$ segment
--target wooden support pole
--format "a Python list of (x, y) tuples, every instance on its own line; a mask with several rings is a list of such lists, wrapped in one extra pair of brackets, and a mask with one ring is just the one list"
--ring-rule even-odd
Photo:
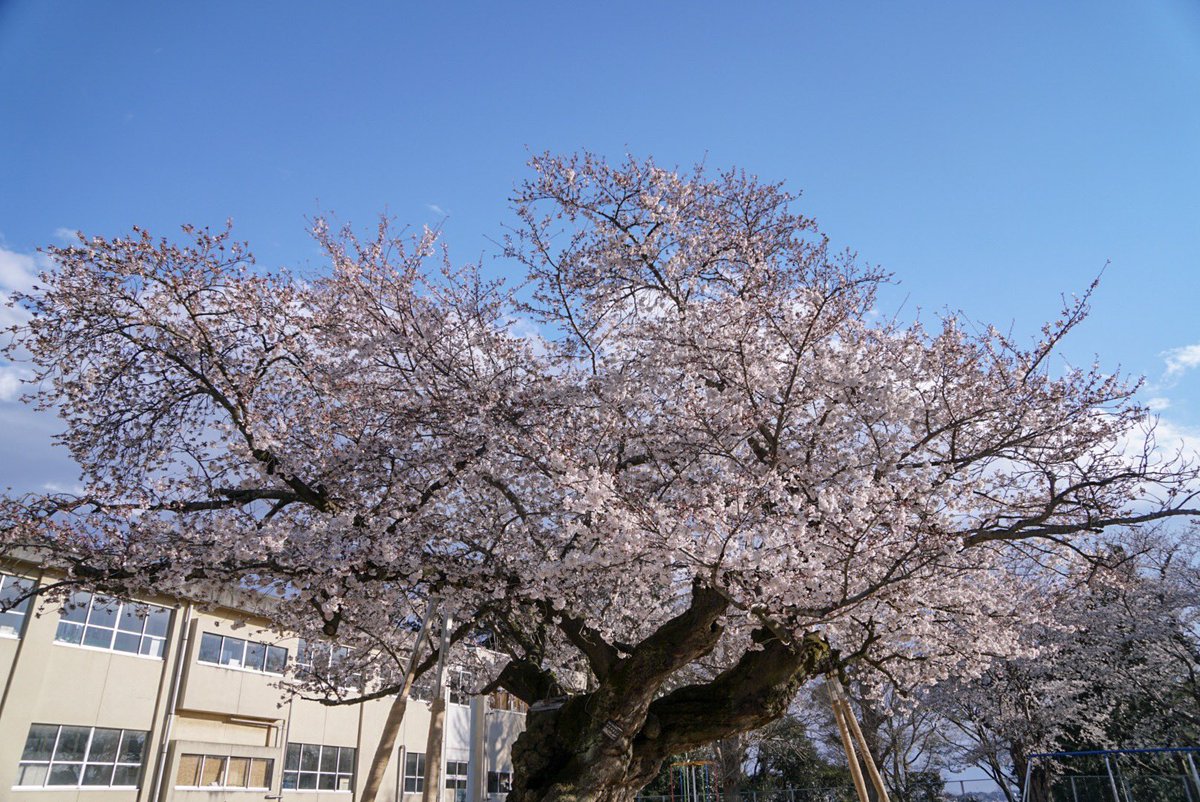
[(869, 775), (881, 802), (891, 802), (881, 775), (871, 753), (839, 679), (835, 676), (831, 676), (835, 698), (842, 707), (844, 716), (848, 722), (852, 733), (862, 752), (863, 759)]
[(848, 761), (855, 788), (860, 802), (870, 802), (869, 796), (858, 757), (856, 753), (840, 702), (835, 692), (831, 686), (832, 705), (835, 720), (838, 726), (839, 732)]

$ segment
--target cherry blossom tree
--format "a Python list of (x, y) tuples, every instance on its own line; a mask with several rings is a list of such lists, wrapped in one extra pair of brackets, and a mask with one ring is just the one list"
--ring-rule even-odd
[[(514, 750), (514, 802), (548, 799), (629, 800), (670, 755), (767, 724), (782, 715), (800, 687), (827, 672), (857, 666), (879, 680), (908, 686), (982, 675), (993, 658), (1030, 653), (1020, 634), (1044, 613), (1029, 595), (1055, 582), (1043, 567), (1077, 560), (1081, 535), (1192, 512), (1191, 467), (1159, 455), (1131, 385), (1098, 369), (1059, 368), (1053, 349), (1085, 316), (1088, 296), (1072, 302), (1031, 346), (947, 316), (931, 328), (876, 315), (876, 290), (886, 275), (836, 251), (782, 188), (737, 172), (681, 174), (646, 162), (541, 156), (517, 192), (506, 255), (528, 275), (514, 291), (437, 258), (433, 236), (397, 237), (384, 226), (368, 241), (316, 224), (330, 269), (317, 277), (262, 271), (228, 235), (189, 230), (187, 246), (136, 235), (49, 250), (58, 267), (18, 301), (32, 316), (14, 329), (9, 358), (27, 357), (36, 373), (34, 399), (64, 416), (64, 442), (84, 471), (83, 496), (7, 500), (4, 543), (55, 554), (72, 582), (191, 595), (236, 581), (276, 593), (283, 625), (372, 638), (377, 650), (403, 649), (402, 622), (435, 594), (448, 614), (510, 656), (491, 681), (537, 706)], [(396, 674), (382, 673), (368, 694), (394, 692)]]

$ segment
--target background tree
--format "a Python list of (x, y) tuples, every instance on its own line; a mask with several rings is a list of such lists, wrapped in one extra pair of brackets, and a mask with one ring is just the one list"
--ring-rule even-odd
[[(368, 242), (316, 226), (332, 266), (312, 280), (252, 270), (248, 253), (226, 236), (194, 231), (188, 247), (153, 241), (144, 234), (50, 250), (59, 267), (19, 301), (33, 316), (15, 330), (9, 358), (29, 353), (40, 403), (59, 407), (68, 428), (62, 439), (84, 470), (84, 497), (8, 500), (4, 542), (53, 550), (73, 581), (186, 595), (239, 580), (289, 596), (285, 625), (318, 621), (327, 638), (355, 630), (382, 643), (416, 601), (441, 593), (456, 621), (485, 630), (511, 658), (494, 681), (528, 702), (562, 696), (561, 705), (531, 713), (515, 749), (513, 802), (547, 799), (628, 800), (674, 754), (765, 725), (784, 714), (798, 689), (828, 671), (859, 664), (869, 685), (913, 686), (982, 675), (994, 657), (1021, 655), (1023, 629), (1046, 614), (1028, 599), (1057, 581), (1040, 567), (1072, 560), (1089, 546), (1078, 537), (1190, 511), (1190, 469), (1156, 455), (1131, 386), (1098, 370), (1050, 370), (1052, 349), (1086, 314), (1086, 299), (1073, 302), (1030, 348), (946, 317), (933, 329), (875, 317), (875, 289), (885, 276), (831, 250), (812, 221), (791, 211), (792, 195), (740, 173), (681, 175), (646, 162), (611, 166), (591, 157), (533, 159), (534, 177), (518, 188), (508, 255), (528, 269), (528, 288), (517, 297), (445, 262), (429, 271), (430, 235), (405, 243), (383, 228)], [(395, 690), (385, 676), (373, 693)]]
[[(1132, 533), (1108, 549), (1107, 560), (1079, 578), (1078, 584), (1059, 597), (1056, 615), (1028, 632), (1026, 640), (1038, 646), (1038, 655), (999, 663), (972, 682), (947, 682), (928, 697), (928, 709), (937, 712), (956, 734), (949, 742), (960, 747), (957, 759), (982, 767), (1013, 800), (1022, 797), (1029, 754), (1042, 752), (1194, 745), (1197, 738), (1198, 707), (1194, 693), (1197, 662), (1195, 618), (1197, 608), (1195, 551), (1187, 537)], [(1048, 799), (1054, 779), (1053, 766), (1042, 763), (1034, 774), (1033, 799)], [(1076, 771), (1079, 767), (1064, 764), (1063, 770)]]

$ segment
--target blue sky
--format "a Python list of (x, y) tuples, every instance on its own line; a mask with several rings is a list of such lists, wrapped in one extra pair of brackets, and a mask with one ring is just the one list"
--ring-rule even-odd
[[(368, 227), (382, 210), (415, 225), (441, 223), (457, 260), (483, 259), (497, 273), (512, 269), (494, 254), (508, 214), (506, 200), (531, 151), (588, 149), (617, 158), (626, 151), (670, 164), (736, 165), (804, 193), (801, 206), (840, 244), (895, 272), (898, 282), (883, 299), (883, 309), (957, 310), (1031, 338), (1058, 309), (1060, 294), (1082, 291), (1109, 261), (1091, 319), (1066, 343), (1065, 358), (1144, 375), (1169, 435), (1200, 441), (1200, 330), (1194, 310), (1200, 292), (1200, 6), (1193, 2), (751, 3), (233, 3), (62, 3), (51, 0), (0, 0), (0, 292), (13, 288), (36, 263), (35, 251), (71, 230), (114, 235), (137, 225), (173, 236), (182, 222), (219, 225), (229, 217), (266, 266), (320, 269), (304, 220), (322, 212)], [(75, 471), (48, 444), (56, 422), (19, 406), (12, 390), (13, 366), (0, 366), (0, 484), (26, 490), (73, 484)]]

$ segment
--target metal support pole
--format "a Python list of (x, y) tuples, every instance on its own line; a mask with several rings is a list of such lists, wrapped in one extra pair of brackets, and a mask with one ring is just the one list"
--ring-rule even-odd
[(1197, 792), (1200, 792), (1200, 773), (1197, 772), (1197, 768), (1191, 752), (1186, 752), (1186, 758), (1192, 781), (1195, 785)]
[(1076, 785), (1076, 779), (1073, 775), (1068, 779), (1070, 779), (1072, 798), (1073, 802), (1079, 802), (1078, 797)]
[(1113, 762), (1120, 785), (1123, 791), (1126, 802), (1133, 802), (1133, 798), (1127, 780), (1122, 772), (1119, 759), (1120, 755), (1116, 753)]
[(1114, 775), (1111, 761), (1109, 756), (1105, 754), (1105, 761), (1107, 773), (1109, 780), (1114, 802), (1122, 802)]
[(1022, 798), (1021, 802), (1028, 802), (1030, 795), (1032, 764), (1032, 759), (1027, 759), (1027, 763), (1023, 787)]

